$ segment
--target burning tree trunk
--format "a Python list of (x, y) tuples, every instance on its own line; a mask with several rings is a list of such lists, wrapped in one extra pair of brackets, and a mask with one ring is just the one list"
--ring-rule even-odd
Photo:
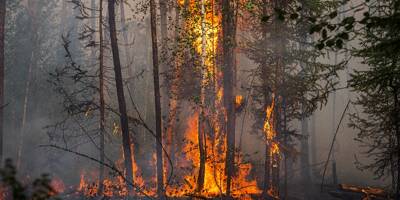
[(159, 74), (159, 67), (157, 39), (156, 16), (156, 6), (154, 0), (150, 0), (150, 6), (151, 28), (153, 60), (153, 67), (154, 89), (155, 106), (156, 124), (156, 145), (157, 167), (157, 194), (160, 199), (164, 199), (165, 197), (164, 183), (163, 164), (162, 136), (161, 101), (160, 91)]
[(205, 97), (206, 93), (207, 75), (207, 70), (205, 62), (207, 54), (206, 49), (207, 42), (206, 39), (206, 29), (205, 25), (206, 15), (205, 4), (204, 0), (202, 0), (201, 3), (201, 41), (201, 73), (200, 94), (199, 117), (198, 124), (199, 122), (198, 129), (198, 143), (200, 164), (199, 169), (197, 183), (197, 191), (200, 192), (203, 188), (204, 184), (205, 172), (205, 165), (207, 156), (206, 153), (206, 143), (205, 128), (204, 124), (205, 120)]
[(131, 141), (129, 133), (129, 129), (125, 98), (124, 94), (123, 83), (119, 53), (116, 30), (115, 17), (115, 0), (108, 0), (109, 25), (110, 30), (111, 50), (112, 50), (114, 67), (118, 101), (120, 116), (121, 127), (122, 133), (123, 151), (124, 155), (124, 162), (126, 173), (127, 187), (128, 185), (129, 190), (132, 190), (131, 184), (133, 183), (133, 175), (132, 162)]
[(223, 57), (223, 75), (224, 97), (224, 103), (226, 114), (226, 136), (227, 140), (226, 163), (225, 169), (226, 171), (226, 195), (229, 196), (231, 195), (231, 186), (232, 178), (234, 174), (235, 162), (235, 119), (236, 121), (235, 111), (234, 84), (235, 86), (234, 73), (235, 66), (234, 55), (234, 49), (236, 40), (235, 31), (234, 11), (232, 3), (228, 0), (222, 0), (222, 25)]
[[(99, 5), (99, 41), (100, 45), (99, 64), (99, 85), (100, 107), (100, 162), (104, 163), (105, 159), (105, 125), (105, 110), (104, 89), (104, 54), (103, 33), (103, 0), (100, 0)], [(100, 170), (99, 175), (99, 189), (98, 191), (100, 195), (103, 191), (104, 169), (104, 165), (100, 163), (99, 170)]]
[[(265, 146), (265, 153), (264, 170), (264, 174), (263, 195), (266, 196), (266, 194), (269, 188), (270, 172), (270, 155), (269, 146), (267, 143)], [(266, 108), (269, 103), (268, 94), (271, 91), (268, 91), (268, 78), (267, 65), (266, 60), (263, 60), (262, 64), (262, 68), (263, 72), (262, 73), (265, 77), (262, 78), (263, 82), (263, 84), (264, 90), (263, 88), (264, 102)], [(267, 7), (268, 5), (267, 0), (263, 0), (262, 12), (264, 16), (268, 16)], [(266, 25), (263, 25), (262, 30), (262, 34), (264, 38), (264, 45), (266, 45), (266, 38), (268, 37), (267, 33), (268, 34)], [(265, 123), (267, 122), (268, 118), (268, 116), (266, 116)], [(264, 133), (265, 131), (265, 126), (264, 128)]]
[(6, 0), (1, 0), (0, 3), (0, 164), (2, 164), (3, 156), (3, 120), (4, 100), (4, 71), (5, 65), (4, 58), (5, 48), (4, 44), (5, 36), (5, 25), (6, 5)]

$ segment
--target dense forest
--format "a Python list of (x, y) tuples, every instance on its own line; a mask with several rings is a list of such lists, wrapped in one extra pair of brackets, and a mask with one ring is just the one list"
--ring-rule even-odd
[(393, 199), (400, 200), (400, 0), (0, 0), (0, 200), (101, 199), (243, 199), (288, 200), (347, 199), (352, 200)]

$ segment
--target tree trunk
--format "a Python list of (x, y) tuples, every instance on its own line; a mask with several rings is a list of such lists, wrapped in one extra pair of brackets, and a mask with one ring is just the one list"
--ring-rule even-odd
[[(265, 145), (265, 152), (264, 169), (263, 192), (263, 196), (266, 197), (268, 196), (267, 193), (270, 186), (270, 165), (271, 161), (270, 154), (270, 146), (267, 142)], [(262, 73), (267, 77), (263, 77), (263, 81), (264, 81), (263, 85), (264, 89), (264, 103), (265, 108), (269, 105), (268, 90), (268, 86), (269, 84), (267, 80), (268, 80), (268, 73), (266, 69), (268, 66), (266, 60), (267, 59), (264, 59), (262, 64), (262, 68), (263, 72)], [(267, 45), (267, 41), (268, 33), (266, 25), (265, 24), (262, 28), (262, 35), (264, 39), (264, 45)], [(263, 0), (263, 4), (262, 9), (263, 15), (266, 16), (268, 15), (268, 2), (267, 0)]]
[(162, 137), (161, 100), (160, 92), (159, 73), (159, 64), (157, 39), (156, 14), (156, 6), (154, 0), (150, 0), (151, 29), (152, 43), (153, 70), (154, 86), (155, 109), (156, 121), (156, 145), (157, 167), (157, 192), (159, 199), (165, 199), (164, 190), (164, 185), (163, 162)]
[[(333, 147), (332, 156), (332, 183), (333, 185), (337, 185), (338, 182), (337, 177), (336, 162), (336, 158), (335, 153), (336, 149), (337, 148)], [(335, 135), (336, 119), (336, 91), (334, 91), (332, 96), (333, 100), (332, 105), (332, 133), (333, 137)], [(335, 64), (337, 64), (337, 53), (335, 56)]]
[[(317, 155), (317, 145), (316, 128), (316, 113), (313, 113), (311, 117), (311, 127), (310, 131), (311, 147), (311, 151), (310, 149), (311, 155), (311, 161), (312, 165), (318, 164), (316, 163), (318, 162)], [(312, 169), (312, 172), (313, 176), (311, 177), (316, 177), (317, 173), (317, 171), (314, 166)]]
[[(176, 158), (175, 160), (176, 143), (173, 132), (175, 128), (176, 124), (178, 107), (179, 92), (181, 68), (180, 63), (181, 62), (179, 54), (174, 57), (174, 63), (171, 67), (173, 71), (172, 79), (169, 90), (170, 91), (169, 98), (168, 115), (167, 120), (168, 120), (166, 128), (166, 135), (167, 139), (166, 144), (169, 145), (169, 151), (171, 160), (175, 165)], [(174, 45), (175, 49), (178, 49), (178, 40), (180, 29), (180, 22), (179, 18), (180, 14), (179, 10), (179, 6), (176, 2), (175, 11), (175, 28)]]
[[(91, 28), (94, 30), (96, 30), (96, 0), (91, 0), (91, 18), (92, 16), (91, 23)], [(93, 67), (95, 65), (96, 55), (96, 50), (95, 48), (91, 48), (91, 55), (90, 59), (91, 59), (93, 63)], [(95, 39), (95, 37), (93, 37), (93, 43)], [(95, 32), (92, 34), (95, 35)], [(91, 40), (90, 42), (92, 42)]]
[(3, 121), (4, 101), (4, 81), (5, 55), (4, 57), (5, 51), (5, 47), (4, 43), (5, 39), (5, 26), (6, 6), (6, 0), (0, 0), (0, 107), (0, 158), (0, 164), (2, 167), (3, 155)]
[(222, 0), (222, 30), (223, 34), (222, 38), (223, 42), (223, 75), (224, 97), (224, 104), (227, 116), (227, 123), (226, 128), (227, 140), (226, 163), (226, 178), (227, 176), (226, 185), (226, 195), (229, 197), (231, 194), (231, 186), (232, 178), (234, 174), (235, 162), (234, 163), (235, 155), (235, 122), (236, 118), (235, 113), (234, 90), (235, 81), (234, 78), (235, 77), (234, 72), (235, 67), (234, 56), (234, 51), (236, 39), (234, 32), (235, 32), (234, 11), (232, 4), (229, 0)]
[(130, 191), (132, 191), (131, 183), (132, 185), (133, 183), (132, 156), (131, 147), (130, 145), (132, 142), (130, 138), (128, 120), (124, 93), (123, 82), (119, 52), (117, 40), (116, 26), (115, 21), (115, 0), (108, 0), (109, 23), (110, 33), (111, 46), (113, 58), (116, 85), (118, 101), (120, 116), (120, 120), (122, 133), (122, 137), (124, 158), (124, 165), (125, 165), (127, 185)]
[(396, 151), (397, 157), (397, 170), (396, 193), (396, 199), (400, 199), (400, 115), (400, 107), (398, 93), (398, 88), (395, 87), (393, 88), (394, 106), (393, 120), (395, 124), (396, 143), (396, 147), (397, 153)]
[(206, 153), (206, 142), (204, 120), (205, 122), (205, 97), (206, 93), (207, 75), (207, 69), (205, 61), (207, 55), (206, 48), (207, 43), (206, 38), (206, 29), (205, 25), (206, 13), (204, 2), (204, 0), (201, 0), (201, 13), (202, 17), (201, 24), (201, 35), (202, 39), (201, 50), (202, 48), (201, 57), (201, 72), (200, 101), (199, 110), (198, 133), (199, 155), (200, 164), (198, 174), (197, 187), (197, 191), (199, 192), (203, 189), (204, 183), (205, 173)]
[[(100, 50), (99, 57), (99, 69), (99, 84), (100, 106), (100, 161), (104, 164), (105, 158), (105, 110), (104, 89), (104, 50), (103, 45), (104, 47), (103, 40), (103, 0), (99, 0), (99, 41), (100, 47), (99, 45)], [(99, 175), (99, 191), (98, 189), (99, 194), (103, 194), (104, 169), (104, 165), (100, 163), (99, 170), (100, 170)]]
[[(162, 87), (161, 90), (162, 97), (165, 97), (162, 102), (162, 108), (165, 113), (161, 113), (167, 116), (166, 121), (162, 128), (165, 133), (165, 140), (164, 144), (167, 151), (173, 163), (172, 159), (174, 154), (173, 141), (172, 123), (175, 119), (177, 105), (174, 99), (173, 88), (174, 77), (172, 77), (172, 82), (169, 82), (165, 75), (160, 77)], [(172, 67), (169, 63), (168, 59), (171, 55), (168, 50), (167, 40), (168, 38), (168, 25), (167, 21), (168, 17), (168, 0), (159, 0), (160, 14), (160, 23), (161, 45), (161, 54), (160, 71), (167, 73)], [(164, 169), (165, 167), (164, 174), (168, 174), (171, 172), (171, 168), (168, 167), (167, 159), (164, 159), (165, 164)]]
[[(310, 194), (312, 187), (311, 181), (309, 153), (309, 135), (308, 120), (309, 119), (304, 116), (302, 116), (301, 125), (302, 134), (303, 138), (301, 140), (301, 155), (300, 159), (301, 165), (301, 174), (303, 181), (303, 185), (305, 190), (306, 196), (309, 200), (311, 194)], [(303, 108), (303, 112), (305, 112), (304, 110)]]

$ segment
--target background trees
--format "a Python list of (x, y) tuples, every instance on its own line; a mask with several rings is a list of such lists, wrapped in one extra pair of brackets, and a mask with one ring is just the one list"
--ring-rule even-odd
[[(338, 82), (344, 82), (339, 72), (348, 60), (334, 64), (331, 55), (346, 47), (346, 41), (360, 42), (351, 53), (371, 68), (354, 72), (348, 86), (361, 96), (350, 109), (363, 107), (364, 114), (353, 113), (351, 127), (359, 130), (358, 139), (367, 145), (372, 165), (359, 165), (363, 169), (373, 169), (377, 175), (391, 175), (395, 187), (398, 167), (398, 128), (397, 25), (397, 1), (377, 2), (362, 2), (348, 10), (338, 11), (338, 6), (345, 6), (350, 2), (328, 1), (279, 1), (275, 0), (223, 1), (206, 0), (200, 1), (107, 1), (108, 12), (102, 12), (103, 3), (92, 0), (55, 1), (49, 5), (33, 1), (12, 1), (7, 4), (6, 37), (6, 89), (11, 92), (5, 96), (5, 128), (18, 144), (5, 143), (10, 155), (15, 154), (22, 172), (30, 173), (26, 164), (33, 161), (35, 169), (53, 168), (53, 173), (65, 178), (67, 185), (73, 185), (81, 179), (95, 184), (82, 184), (81, 194), (97, 186), (96, 195), (119, 191), (118, 195), (157, 196), (183, 197), (188, 196), (210, 197), (223, 196), (240, 198), (263, 194), (267, 198), (298, 196), (310, 199), (314, 196), (312, 183), (318, 182), (320, 165), (315, 160), (310, 164), (308, 117), (327, 104), (330, 93), (338, 89)], [(100, 166), (69, 154), (36, 147), (45, 142), (69, 151), (87, 155), (126, 173), (121, 175), (110, 174)], [(316, 119), (318, 146), (314, 153), (326, 154), (323, 143), (329, 140), (331, 130), (323, 125), (336, 116), (334, 110), (329, 112), (329, 117), (322, 115)], [(122, 180), (128, 183), (109, 190), (107, 184), (116, 185)], [(348, 155), (357, 150), (353, 147), (345, 149)], [(128, 185), (136, 188), (129, 194), (126, 190)], [(355, 16), (338, 17), (353, 11)], [(36, 159), (34, 155), (47, 155)], [(348, 164), (352, 160), (340, 159)], [(311, 37), (310, 33), (321, 33)]]
[[(355, 112), (350, 115), (350, 127), (359, 131), (356, 138), (365, 149), (364, 155), (373, 159), (369, 162), (365, 163), (358, 163), (361, 169), (372, 170), (377, 177), (390, 176), (392, 180), (392, 188), (398, 199), (400, 190), (399, 183), (399, 156), (398, 152), (399, 146), (399, 114), (398, 109), (399, 68), (397, 60), (399, 56), (397, 49), (399, 48), (398, 37), (399, 28), (397, 22), (399, 15), (399, 2), (395, 0), (382, 2), (376, 1), (361, 1), (351, 7), (345, 11), (347, 16), (338, 22), (334, 22), (330, 19), (336, 19), (338, 11), (334, 11), (320, 17), (312, 28), (311, 32), (318, 32), (321, 36), (317, 47), (321, 49), (327, 49), (332, 48), (336, 50), (346, 50), (350, 52), (352, 56), (361, 58), (366, 67), (362, 69), (358, 69), (351, 73), (351, 75), (348, 85), (358, 95), (353, 101), (353, 105), (359, 107), (360, 111)], [(346, 41), (350, 44), (355, 43), (350, 50), (343, 47)], [(349, 7), (348, 2), (342, 2), (344, 5)]]

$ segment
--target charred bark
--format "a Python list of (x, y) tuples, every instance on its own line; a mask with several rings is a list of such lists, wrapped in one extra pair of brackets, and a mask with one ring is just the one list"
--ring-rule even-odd
[[(100, 50), (99, 59), (99, 87), (100, 109), (100, 162), (104, 164), (105, 158), (105, 110), (104, 89), (104, 57), (103, 24), (103, 0), (100, 0), (99, 5), (99, 46)], [(99, 170), (100, 170), (99, 175), (99, 191), (98, 189), (99, 194), (102, 194), (103, 190), (104, 170), (104, 165), (100, 163)]]
[[(116, 85), (118, 101), (120, 116), (120, 120), (122, 133), (122, 137), (124, 158), (124, 162), (126, 173), (126, 178), (127, 182), (133, 183), (132, 155), (131, 148), (131, 144), (132, 142), (130, 138), (128, 120), (126, 107), (126, 103), (124, 93), (123, 82), (119, 52), (117, 40), (116, 26), (115, 21), (115, 4), (116, 4), (115, 0), (108, 0), (109, 23), (111, 46), (112, 51), (114, 68)], [(132, 189), (131, 184), (127, 183), (127, 188), (128, 186), (130, 192)]]
[(235, 69), (234, 52), (235, 45), (236, 41), (235, 30), (235, 20), (233, 4), (230, 0), (222, 0), (222, 25), (223, 67), (223, 75), (224, 97), (224, 105), (226, 112), (227, 117), (226, 124), (226, 137), (227, 141), (226, 162), (226, 178), (227, 176), (226, 185), (226, 195), (229, 197), (231, 194), (231, 188), (232, 178), (234, 174), (235, 164), (234, 160), (235, 158), (235, 122), (236, 118), (235, 111), (234, 87), (235, 83), (235, 77), (234, 73)]
[(153, 68), (154, 90), (155, 105), (156, 125), (156, 143), (157, 171), (157, 192), (159, 199), (165, 199), (164, 180), (163, 165), (162, 134), (161, 98), (160, 93), (159, 69), (158, 46), (157, 38), (156, 9), (155, 0), (150, 0), (151, 33), (152, 39), (152, 48)]
[(201, 13), (202, 17), (201, 24), (201, 35), (202, 39), (201, 50), (202, 48), (201, 57), (201, 66), (200, 72), (201, 72), (200, 95), (199, 115), (198, 128), (198, 133), (199, 153), (199, 157), (200, 163), (197, 182), (197, 191), (200, 192), (203, 188), (204, 184), (205, 172), (205, 165), (207, 156), (206, 147), (205, 124), (205, 102), (207, 77), (207, 73), (205, 64), (206, 54), (206, 40), (205, 19), (206, 15), (205, 4), (204, 0), (201, 0)]

